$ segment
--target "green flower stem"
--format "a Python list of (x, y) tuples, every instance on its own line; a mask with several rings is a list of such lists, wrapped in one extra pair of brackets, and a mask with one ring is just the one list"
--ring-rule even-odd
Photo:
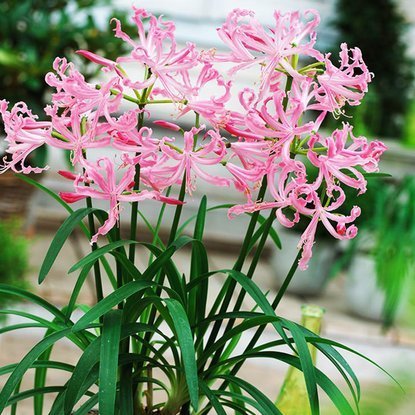
[[(124, 396), (121, 402), (121, 413), (136, 413), (140, 405), (140, 399), (137, 388), (133, 388), (132, 384), (133, 364), (129, 364), (124, 366), (123, 366), (120, 372), (120, 395)], [(138, 201), (131, 202), (130, 231), (130, 240), (136, 241), (137, 237), (138, 209)], [(151, 91), (147, 88), (143, 90), (141, 97), (136, 93), (137, 100), (132, 99), (139, 107), (141, 111), (138, 116), (137, 130), (140, 130), (144, 124), (144, 107), (145, 109), (147, 94)], [(134, 185), (133, 190), (138, 192), (140, 184), (140, 165), (138, 162), (135, 167)], [(120, 348), (121, 352), (126, 354), (129, 352), (130, 344), (130, 340), (128, 337), (121, 341)], [(134, 243), (129, 246), (128, 259), (134, 266), (135, 260), (136, 247)], [(146, 69), (145, 78), (147, 79), (151, 76), (151, 72), (147, 67)], [(133, 348), (140, 348), (139, 343), (133, 339)], [(135, 394), (138, 397), (136, 402), (134, 399)], [(140, 154), (136, 153), (136, 157)]]
[[(183, 207), (183, 204), (177, 204), (176, 208), (168, 241), (167, 246), (170, 246), (174, 241), (176, 237), (178, 227)], [(186, 183), (186, 172), (185, 170), (183, 177), (181, 186), (178, 199), (181, 202), (183, 202), (185, 197)]]
[[(99, 261), (95, 261), (93, 268), (94, 268), (94, 274), (96, 294), (96, 301), (99, 302), (103, 299), (103, 292), (102, 279)], [(88, 215), (88, 223), (89, 229), (91, 236), (95, 234), (95, 230), (94, 217), (93, 212)], [(92, 208), (92, 200), (89, 196), (86, 199), (86, 204), (87, 208)], [(94, 253), (98, 248), (97, 243), (92, 243), (91, 249)]]
[[(302, 249), (300, 249), (283, 283), (271, 305), (275, 312), (288, 287), (298, 267), (298, 262), (302, 254)], [(251, 340), (244, 351), (244, 353), (255, 347), (266, 326), (259, 327)], [(231, 371), (231, 374), (234, 375), (238, 372), (244, 361), (239, 361), (234, 367)]]
[[(200, 117), (199, 113), (194, 113), (196, 114), (196, 118), (195, 123), (196, 128), (199, 128), (200, 124)], [(195, 134), (194, 136), (193, 151), (197, 150), (196, 149), (198, 138), (198, 134)]]
[[(110, 89), (111, 94), (113, 95), (117, 95), (121, 94), (124, 100), (134, 103), (138, 105), (157, 104), (182, 104), (186, 105), (188, 101), (186, 100), (175, 101), (166, 99), (154, 100), (147, 100), (147, 92), (142, 94), (144, 98), (145, 96), (145, 100), (144, 100), (139, 97), (135, 98), (127, 94), (121, 93), (118, 90), (114, 89)], [(94, 86), (97, 90), (101, 89), (101, 85), (98, 84)]]
[[(94, 270), (94, 275), (96, 294), (96, 300), (98, 304), (103, 298), (103, 292), (102, 279), (99, 261), (95, 261), (93, 266)], [(91, 238), (96, 232), (95, 228), (94, 217), (93, 213), (88, 213), (88, 225)], [(87, 208), (92, 208), (92, 201), (91, 197), (86, 197), (86, 204)], [(98, 248), (97, 242), (94, 242), (91, 247), (92, 252), (96, 251)], [(85, 117), (81, 122), (81, 132), (84, 133), (85, 127)], [(88, 157), (84, 149), (83, 153), (85, 159)], [(90, 185), (86, 181), (85, 186), (89, 187)], [(102, 318), (100, 318), (100, 322), (102, 323)]]
[[(285, 279), (274, 300), (271, 305), (275, 312), (288, 287), (296, 271), (298, 266), (298, 262), (300, 258), (302, 253), (302, 249), (300, 249)], [(245, 349), (241, 354), (241, 356), (254, 348), (259, 340), (265, 329), (267, 325), (261, 325), (257, 330)], [(243, 359), (236, 363), (230, 371), (228, 375), (231, 376), (236, 376), (238, 372), (243, 365), (247, 359)], [(219, 386), (218, 391), (224, 391), (227, 387), (230, 382), (226, 380)], [(210, 410), (209, 405), (199, 414), (203, 415), (207, 415)]]
[[(249, 245), (252, 238), (259, 215), (259, 211), (255, 211), (252, 215), (251, 219), (238, 260), (236, 262), (233, 269), (239, 271), (241, 270), (247, 256), (248, 255)], [(260, 241), (255, 253), (248, 272), (248, 277), (252, 278), (253, 275), (261, 255), (272, 224), (275, 218), (276, 209), (272, 209), (266, 224)], [(228, 304), (231, 300), (237, 284), (233, 278), (228, 284), (229, 276), (224, 286), (230, 285), (227, 287), (226, 295), (219, 312), (220, 313), (226, 312)], [(206, 347), (210, 346), (216, 341), (221, 325), (221, 320), (217, 320), (214, 325)], [(285, 89), (286, 95), (283, 101), (283, 108), (286, 109), (288, 104), (288, 91), (290, 91), (292, 86), (293, 79), (290, 75), (287, 79)], [(265, 194), (267, 187), (267, 181), (265, 176), (257, 199), (262, 200)], [(246, 292), (241, 291), (235, 304), (234, 311), (239, 309), (243, 301)], [(216, 362), (220, 357), (223, 347), (214, 354), (213, 362)], [(293, 67), (296, 67), (298, 62), (298, 56), (293, 56), (292, 61)], [(225, 330), (232, 328), (235, 320), (230, 319)]]
[[(298, 262), (300, 258), (302, 253), (302, 249), (300, 249), (283, 283), (271, 305), (275, 312), (278, 306), (286, 291), (296, 271), (298, 266)], [(266, 327), (265, 325), (259, 327), (241, 355), (243, 355), (255, 347)], [(243, 365), (246, 359), (242, 359), (230, 370), (229, 376), (235, 376)], [(228, 381), (224, 381), (219, 388), (219, 390), (225, 390), (228, 385)], [(207, 411), (201, 414), (203, 415), (207, 415)]]
[[(176, 237), (179, 224), (183, 207), (183, 204), (177, 204), (170, 232), (168, 240), (167, 247), (171, 245), (174, 241)], [(180, 188), (178, 200), (181, 202), (184, 202), (186, 191), (186, 170), (183, 175), (182, 183)], [(150, 314), (148, 318), (147, 324), (153, 325), (156, 317), (156, 309), (152, 307)], [(158, 283), (162, 286), (165, 276), (164, 272), (160, 272), (158, 276)], [(150, 342), (152, 334), (151, 332), (145, 334), (145, 341)], [(199, 114), (196, 113), (196, 127), (199, 127)], [(147, 348), (143, 347), (141, 351), (142, 355), (147, 353)], [(157, 288), (156, 293), (157, 296), (160, 296), (161, 292), (161, 288)]]
[[(140, 100), (136, 98), (130, 96), (126, 94), (122, 93), (122, 97), (126, 100), (133, 103), (140, 104)], [(114, 89), (110, 89), (111, 94), (114, 95), (119, 95), (120, 93), (118, 90)], [(99, 90), (101, 89), (101, 85), (97, 84), (95, 85), (95, 89)]]
[[(252, 215), (244, 240), (240, 253), (233, 269), (237, 271), (241, 270), (248, 254), (250, 241), (251, 241), (257, 222), (260, 213), (256, 210)], [(225, 312), (229, 303), (231, 300), (237, 284), (235, 280), (228, 277), (222, 289), (226, 290), (226, 294), (219, 313)], [(207, 346), (212, 345), (216, 340), (222, 323), (219, 319), (213, 326), (211, 334), (208, 339)], [(292, 86), (293, 78), (288, 75), (285, 88), (286, 95), (283, 101), (283, 108), (286, 109), (288, 104), (288, 91), (290, 91)], [(258, 196), (258, 200), (262, 200), (265, 194), (267, 187), (267, 181), (266, 176), (263, 179), (261, 187)], [(298, 60), (298, 56), (294, 56), (292, 59), (292, 64), (294, 68), (297, 66)], [(264, 239), (268, 238), (269, 228)], [(262, 247), (259, 253), (259, 257), (262, 251)], [(254, 267), (256, 267), (256, 263)]]
[[(272, 225), (276, 217), (276, 208), (273, 208), (270, 213), (265, 225), (261, 238), (256, 250), (250, 266), (248, 271), (246, 275), (249, 279), (252, 279), (261, 256)], [(236, 302), (233, 311), (239, 311), (243, 303), (243, 301), (246, 295), (246, 291), (241, 289)], [(222, 352), (225, 346), (223, 346), (216, 351), (216, 352), (210, 363), (210, 367), (216, 364), (219, 360)], [(230, 331), (233, 327), (235, 323), (236, 319), (229, 319), (229, 320), (225, 328), (225, 332)]]
[[(259, 215), (259, 211), (255, 211), (252, 215), (238, 258), (233, 267), (233, 270), (241, 271), (244, 263), (249, 252), (249, 246), (256, 227)], [(222, 288), (226, 294), (220, 309), (219, 314), (225, 313), (231, 300), (237, 285), (236, 281), (230, 277), (228, 277), (225, 282), (224, 286)], [(206, 344), (206, 348), (212, 345), (216, 340), (222, 324), (221, 320), (214, 321), (215, 322), (210, 335)], [(262, 200), (265, 194), (267, 187), (267, 181), (266, 176), (263, 179), (261, 187), (258, 194), (258, 200)]]
[[(123, 269), (121, 263), (116, 258), (116, 269), (117, 289), (118, 289), (122, 287), (124, 283), (123, 278)], [(115, 227), (115, 241), (117, 241), (121, 240), (120, 217), (119, 220)], [(122, 302), (118, 304), (118, 309), (123, 309), (123, 302)], [(123, 249), (122, 247), (116, 249), (121, 255), (123, 250)]]
[[(138, 201), (131, 202), (130, 232), (130, 240), (136, 240), (137, 236), (137, 229), (138, 207)], [(134, 185), (133, 189), (135, 191), (139, 190), (140, 178), (140, 165), (141, 164), (137, 163), (135, 168)], [(132, 264), (136, 263), (135, 262), (135, 254), (136, 248), (134, 244), (129, 245), (129, 259)], [(143, 127), (144, 119), (144, 114), (143, 112), (138, 115), (138, 127), (137, 125), (138, 130)], [(144, 106), (140, 106), (140, 109), (144, 108)]]
[[(154, 229), (154, 233), (152, 243), (155, 246), (158, 238), (159, 232), (163, 219), (166, 207), (166, 203), (163, 203), (160, 210), (155, 228)], [(148, 266), (150, 266), (154, 258), (154, 256), (152, 252), (149, 257)], [(168, 186), (166, 193), (166, 197), (169, 197), (171, 192), (172, 186)]]
[(182, 104), (186, 105), (188, 101), (186, 100), (173, 101), (171, 100), (149, 100), (151, 101), (146, 101), (146, 104)]

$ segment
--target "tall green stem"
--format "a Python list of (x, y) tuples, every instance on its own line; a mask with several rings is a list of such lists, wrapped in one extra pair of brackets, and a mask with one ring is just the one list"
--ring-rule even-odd
[[(273, 208), (265, 224), (262, 235), (255, 253), (250, 266), (246, 275), (250, 279), (252, 279), (261, 256), (272, 225), (276, 217), (276, 208)], [(241, 289), (234, 307), (232, 311), (239, 311), (244, 299), (246, 295), (246, 290)], [(210, 366), (211, 366), (217, 363), (225, 346), (218, 349), (211, 361)], [(230, 331), (233, 327), (236, 320), (230, 318), (225, 328), (225, 332)]]
[[(131, 202), (130, 234), (130, 240), (136, 240), (137, 234), (138, 205), (138, 201)], [(140, 178), (140, 165), (138, 162), (135, 167), (134, 186), (133, 190), (135, 191), (139, 190)], [(135, 254), (136, 248), (134, 244), (129, 245), (129, 260), (133, 265), (135, 261)], [(144, 121), (144, 113), (140, 113), (138, 117), (138, 127), (137, 125), (138, 130), (142, 128)], [(140, 110), (145, 107), (140, 105)]]
[[(123, 366), (120, 372), (120, 414), (132, 414), (137, 411), (139, 406), (137, 402), (134, 402), (134, 397), (137, 389), (133, 387), (132, 377), (133, 367), (132, 363)], [(130, 230), (130, 240), (135, 241), (137, 238), (138, 200), (131, 203)], [(139, 98), (138, 106), (141, 111), (138, 116), (137, 130), (139, 131), (143, 126), (144, 122), (144, 110), (148, 92), (150, 90), (146, 87)], [(137, 163), (135, 167), (134, 186), (132, 191), (138, 191), (140, 184), (140, 163)], [(121, 341), (120, 348), (121, 352), (125, 354), (129, 352), (130, 344), (130, 338), (128, 337)], [(128, 257), (130, 262), (134, 265), (135, 259), (136, 248), (135, 244), (131, 244), (129, 247)], [(120, 265), (117, 260), (117, 285), (122, 286), (124, 282), (122, 272), (120, 269)], [(146, 71), (145, 78), (148, 79), (151, 75), (151, 70), (147, 68)], [(123, 304), (119, 304), (119, 308), (122, 308)], [(136, 156), (140, 155), (136, 152)], [(120, 234), (118, 234), (118, 238), (120, 238)]]
[[(240, 272), (249, 252), (250, 242), (254, 233), (257, 223), (259, 215), (259, 211), (255, 211), (252, 215), (239, 255), (232, 269)], [(219, 314), (226, 312), (228, 305), (231, 300), (237, 285), (236, 281), (230, 277), (228, 277), (222, 289), (226, 291), (225, 297), (220, 308)], [(206, 348), (213, 344), (216, 340), (222, 324), (222, 320), (217, 320), (214, 324), (212, 331), (207, 341)], [(267, 186), (267, 181), (266, 176), (263, 179), (261, 187), (258, 196), (258, 200), (262, 200), (265, 194)]]
[[(302, 249), (300, 249), (283, 283), (271, 305), (275, 312), (277, 308), (298, 267), (298, 262), (300, 258), (302, 253)], [(246, 347), (242, 354), (243, 355), (254, 348), (259, 340), (267, 325), (261, 325), (257, 330), (252, 338)], [(229, 376), (235, 376), (243, 365), (246, 359), (241, 359), (230, 371)], [(219, 388), (219, 390), (225, 390), (228, 384), (228, 381), (224, 381)], [(202, 412), (202, 415), (207, 415), (207, 412)]]
[[(103, 290), (101, 273), (99, 261), (95, 261), (93, 266), (94, 270), (94, 277), (96, 293), (96, 301), (99, 302), (103, 299)], [(89, 229), (91, 236), (95, 234), (95, 230), (94, 217), (93, 212), (88, 215), (88, 223)], [(88, 208), (92, 208), (92, 201), (90, 197), (86, 197), (86, 205)], [(94, 242), (91, 247), (92, 252), (96, 251), (98, 248), (97, 244)]]

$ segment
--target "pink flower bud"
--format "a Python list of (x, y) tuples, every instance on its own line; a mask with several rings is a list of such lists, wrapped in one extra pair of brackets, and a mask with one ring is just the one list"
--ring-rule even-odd
[(153, 123), (163, 128), (164, 128), (175, 131), (180, 131), (181, 128), (176, 124), (163, 120), (157, 120), (153, 122)]

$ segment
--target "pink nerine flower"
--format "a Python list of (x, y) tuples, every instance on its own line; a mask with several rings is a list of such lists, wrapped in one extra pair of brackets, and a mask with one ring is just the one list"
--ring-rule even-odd
[[(324, 138), (317, 134), (311, 138), (308, 144), (310, 148), (307, 154), (310, 161), (320, 170), (316, 182), (316, 188), (318, 188), (324, 179), (327, 189), (327, 193), (330, 197), (335, 186), (337, 180), (353, 188), (359, 189), (361, 194), (366, 191), (366, 180), (361, 172), (355, 168), (359, 167), (368, 172), (378, 171), (378, 165), (381, 154), (388, 148), (384, 144), (378, 141), (373, 141), (369, 143), (365, 137), (357, 137), (353, 136), (352, 131), (353, 127), (345, 123), (342, 130), (336, 129), (330, 137)], [(326, 147), (326, 151), (318, 153), (315, 150), (318, 144), (322, 150)], [(347, 142), (350, 136), (351, 142), (347, 147)]]
[(262, 78), (260, 88), (260, 97), (268, 91), (271, 85), (275, 83), (276, 68), (282, 69), (294, 77), (301, 77), (299, 73), (294, 69), (290, 61), (291, 56), (300, 54), (310, 56), (319, 60), (323, 60), (323, 55), (314, 48), (316, 38), (314, 30), (319, 23), (319, 14), (313, 10), (305, 11), (305, 17), (312, 16), (308, 22), (303, 22), (299, 12), (283, 14), (277, 11), (274, 12), (275, 27), (266, 29), (254, 17), (254, 12), (248, 10), (234, 9), (228, 16), (226, 21), (218, 31), (220, 38), (231, 50), (231, 54), (216, 55), (217, 60), (238, 63), (231, 71), (232, 73), (255, 64), (260, 64), (262, 68)]
[[(311, 217), (311, 220), (308, 226), (301, 236), (298, 247), (303, 249), (302, 255), (299, 264), (299, 268), (303, 270), (307, 269), (308, 263), (312, 256), (312, 248), (314, 244), (316, 230), (318, 222), (321, 221), (330, 234), (337, 239), (351, 239), (355, 237), (357, 233), (357, 228), (353, 224), (347, 227), (347, 225), (353, 222), (361, 214), (360, 207), (354, 206), (349, 216), (339, 215), (334, 212), (343, 204), (345, 197), (343, 190), (338, 186), (334, 189), (338, 194), (337, 199), (327, 206), (323, 206), (318, 194), (311, 185), (306, 184), (297, 187), (291, 196), (291, 201), (295, 209), (303, 215)], [(332, 225), (336, 222), (336, 228)]]
[(349, 50), (346, 43), (342, 43), (340, 55), (340, 68), (337, 68), (330, 60), (330, 54), (327, 54), (324, 60), (326, 68), (324, 73), (318, 76), (317, 79), (320, 86), (316, 89), (315, 94), (318, 104), (314, 105), (314, 109), (326, 110), (334, 112), (341, 108), (346, 103), (354, 106), (359, 105), (361, 100), (368, 89), (368, 85), (371, 81), (373, 75), (369, 71), (362, 58), (361, 52), (359, 48), (355, 48)]
[[(132, 190), (134, 184), (135, 166), (131, 165), (126, 168), (120, 180), (117, 180), (114, 163), (109, 159), (104, 156), (95, 163), (91, 163), (84, 160), (82, 162), (85, 172), (83, 176), (79, 175), (74, 182), (75, 192), (61, 192), (60, 197), (68, 203), (72, 203), (87, 197), (100, 200), (107, 200), (109, 204), (108, 218), (91, 239), (91, 243), (95, 243), (100, 235), (106, 235), (116, 224), (119, 219), (120, 207), (120, 202), (127, 202), (140, 201), (148, 199), (155, 199), (167, 203), (177, 204), (181, 202), (174, 199), (164, 197), (155, 191), (142, 190), (140, 192)], [(89, 187), (84, 184), (85, 180), (90, 183)]]
[[(202, 62), (202, 66), (196, 68), (197, 72), (197, 77), (193, 80), (190, 74), (186, 71), (181, 72), (182, 82), (178, 83), (176, 87), (186, 101), (184, 108), (180, 113), (181, 116), (192, 110), (196, 112), (206, 119), (214, 126), (216, 126), (221, 123), (226, 113), (225, 105), (229, 100), (231, 96), (231, 81), (225, 81), (218, 70), (214, 69), (212, 63)], [(218, 93), (213, 96), (206, 96), (207, 85), (211, 85)]]
[[(357, 234), (357, 228), (352, 223), (360, 214), (360, 208), (354, 206), (349, 216), (340, 215), (335, 212), (345, 202), (345, 195), (343, 189), (338, 186), (333, 186), (331, 193), (334, 199), (323, 205), (317, 192), (318, 186), (314, 183), (307, 183), (305, 166), (299, 161), (289, 160), (277, 164), (273, 164), (268, 174), (269, 190), (275, 202), (254, 201), (250, 200), (244, 205), (237, 205), (228, 210), (228, 216), (238, 215), (243, 213), (264, 210), (275, 209), (277, 219), (283, 226), (291, 227), (298, 223), (302, 215), (311, 219), (308, 226), (301, 236), (298, 247), (304, 249), (299, 264), (300, 269), (305, 270), (311, 257), (318, 223), (321, 221), (329, 233), (337, 239), (351, 239)], [(289, 216), (285, 213), (286, 208), (291, 211)]]
[(39, 173), (49, 168), (32, 167), (25, 164), (28, 156), (35, 150), (43, 145), (50, 138), (51, 126), (51, 122), (43, 122), (37, 121), (37, 116), (33, 115), (25, 103), (21, 102), (14, 105), (10, 112), (7, 110), (8, 106), (8, 102), (4, 100), (0, 100), (0, 113), (2, 116), (5, 128), (6, 136), (5, 141), (9, 144), (5, 152), (11, 156), (11, 160), (7, 160), (7, 155), (3, 160), (3, 165), (0, 169), (0, 174), (9, 169), (19, 173), (29, 174), (30, 172)]
[(84, 158), (83, 152), (89, 148), (96, 148), (108, 146), (111, 140), (109, 136), (105, 134), (108, 128), (106, 124), (97, 124), (97, 117), (91, 119), (83, 115), (76, 106), (72, 108), (69, 116), (58, 116), (58, 107), (48, 107), (44, 110), (52, 119), (52, 124), (55, 131), (60, 134), (61, 138), (53, 137), (48, 137), (47, 141), (49, 145), (71, 151), (71, 160), (74, 165), (79, 162)]
[[(189, 43), (182, 49), (178, 49), (174, 35), (175, 27), (173, 22), (164, 20), (146, 12), (144, 9), (134, 8), (135, 13), (133, 17), (133, 22), (137, 25), (138, 35), (138, 41), (135, 41), (122, 30), (121, 23), (116, 19), (112, 19), (116, 22), (115, 32), (115, 36), (128, 43), (132, 48), (130, 55), (118, 58), (116, 63), (131, 62), (137, 62), (147, 67), (150, 71), (150, 75), (145, 81), (132, 80), (111, 61), (105, 59), (86, 51), (80, 51), (80, 54), (96, 63), (102, 64), (109, 69), (114, 69), (122, 79), (124, 85), (137, 89), (143, 89), (152, 86), (158, 81), (171, 99), (175, 100), (182, 99), (178, 94), (176, 86), (177, 82), (177, 74), (183, 71), (186, 71), (197, 65), (198, 53), (194, 44)], [(148, 26), (146, 29), (144, 22), (148, 22)]]
[(160, 144), (160, 148), (163, 154), (156, 166), (149, 169), (143, 169), (142, 173), (146, 179), (148, 184), (158, 189), (163, 189), (175, 183), (179, 183), (185, 173), (186, 189), (190, 194), (195, 188), (194, 181), (195, 175), (208, 182), (218, 186), (229, 186), (230, 182), (227, 178), (214, 176), (203, 170), (200, 166), (215, 165), (219, 164), (225, 156), (226, 152), (225, 144), (222, 137), (215, 130), (210, 130), (206, 133), (201, 146), (196, 148), (196, 143), (195, 136), (205, 129), (204, 124), (199, 128), (193, 127), (191, 130), (184, 133), (184, 144), (183, 149), (176, 147), (172, 142), (172, 140), (165, 137)]

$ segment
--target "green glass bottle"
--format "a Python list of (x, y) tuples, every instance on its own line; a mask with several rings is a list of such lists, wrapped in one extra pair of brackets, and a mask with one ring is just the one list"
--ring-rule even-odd
[[(275, 405), (285, 415), (311, 415), (311, 411), (303, 372), (291, 366), (290, 366), (288, 370)], [(302, 317), (301, 324), (308, 329), (316, 334), (320, 334), (322, 319), (324, 313), (324, 309), (318, 306), (312, 305), (304, 305), (302, 308)], [(316, 361), (317, 350), (314, 346), (309, 345), (309, 349), (314, 365)]]

